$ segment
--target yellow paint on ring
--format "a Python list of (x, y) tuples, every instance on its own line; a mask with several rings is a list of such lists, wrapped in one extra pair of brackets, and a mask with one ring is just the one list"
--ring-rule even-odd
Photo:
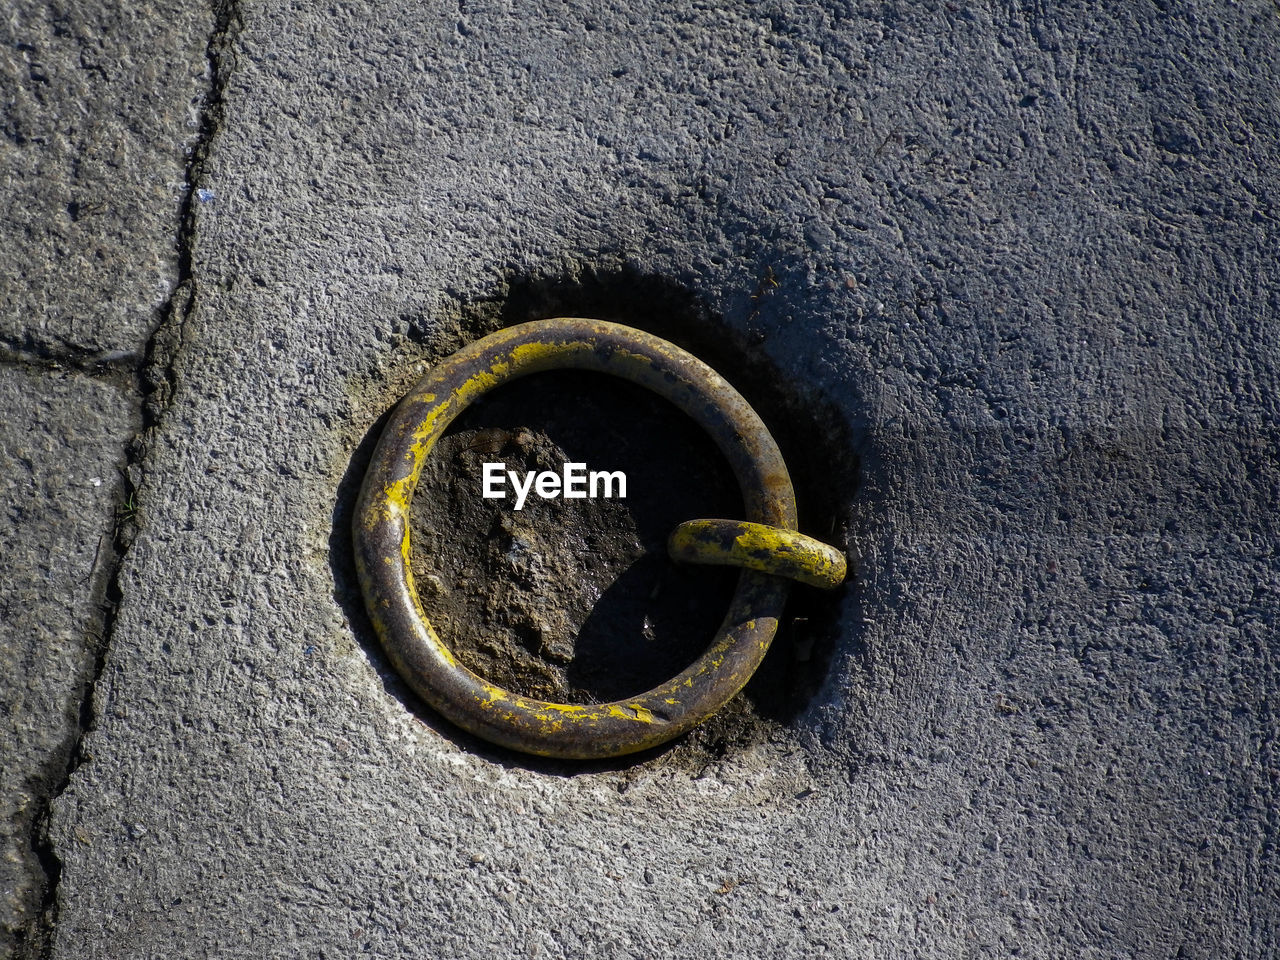
[(827, 589), (837, 587), (847, 575), (847, 561), (841, 551), (795, 530), (748, 521), (717, 519), (697, 519), (680, 524), (669, 538), (669, 551), (674, 559), (691, 563), (732, 565), (794, 579), (809, 585)]
[(630, 720), (638, 720), (644, 723), (654, 723), (654, 718), (652, 712), (643, 706), (634, 703), (621, 706), (613, 704), (608, 705), (608, 715), (614, 717)]
[(546, 702), (541, 705), (542, 709), (554, 711), (569, 715), (576, 715), (588, 712), (589, 707), (579, 704), (569, 704), (553, 702)]

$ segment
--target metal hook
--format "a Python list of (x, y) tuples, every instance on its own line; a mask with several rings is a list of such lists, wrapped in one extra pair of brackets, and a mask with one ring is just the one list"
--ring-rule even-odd
[[(790, 578), (829, 588), (844, 578), (845, 558), (836, 550), (798, 533), (793, 487), (775, 441), (745, 399), (707, 365), (665, 340), (626, 326), (588, 319), (560, 318), (507, 327), (466, 346), (434, 368), (399, 404), (379, 441), (363, 483), (354, 523), (356, 565), (370, 617), (396, 669), (420, 696), (451, 721), (493, 743), (537, 755), (589, 759), (623, 755), (667, 742), (711, 716), (744, 686), (765, 656), (781, 618)], [(673, 558), (692, 562), (732, 564), (743, 568), (728, 614), (704, 655), (673, 679), (635, 697), (602, 704), (554, 703), (520, 696), (489, 683), (460, 664), (426, 619), (410, 574), (409, 505), (424, 461), (451, 421), (480, 396), (519, 377), (551, 369), (581, 369), (614, 375), (648, 388), (676, 405), (708, 431), (730, 464), (741, 489), (747, 521), (695, 520), (677, 526), (668, 545)]]

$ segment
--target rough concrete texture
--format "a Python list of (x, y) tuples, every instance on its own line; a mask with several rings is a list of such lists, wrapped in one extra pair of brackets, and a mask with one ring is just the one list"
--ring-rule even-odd
[(64, 785), (71, 756), (80, 733), (81, 706), (96, 670), (109, 574), (114, 560), (113, 533), (119, 501), (124, 443), (136, 428), (136, 402), (127, 390), (75, 373), (0, 366), (0, 501), (0, 543), (4, 543), (4, 561), (0, 576), (0, 779), (0, 948), (5, 956), (16, 950), (43, 906), (46, 872), (37, 851), (41, 844), (37, 821), (49, 797)]
[[(53, 810), (60, 866), (53, 957), (342, 956), (1268, 957), (1280, 937), (1276, 713), (1278, 267), (1280, 13), (1270, 2), (1043, 5), (920, 3), (737, 6), (428, 4), (382, 0), (308, 7), (261, 1), (230, 12), (229, 56), (215, 80), (222, 118), (198, 177), (194, 304), (158, 339), (139, 535), (120, 569), (121, 603), (81, 764)], [(839, 507), (814, 533), (847, 538), (860, 575), (838, 598), (825, 682), (794, 718), (766, 718), (744, 697), (725, 720), (664, 751), (605, 767), (533, 763), (485, 748), (441, 723), (390, 675), (359, 610), (346, 533), (352, 495), (380, 417), (430, 362), (484, 329), (541, 313), (596, 313), (673, 333), (692, 346), (753, 356), (770, 374), (725, 368), (753, 398), (775, 389), (826, 418), (829, 445), (812, 463), (856, 453), (860, 468), (805, 479)]]
[(0, 179), (5, 194), (0, 215), (0, 344), (32, 353), (109, 358), (139, 354), (178, 278), (177, 234), (186, 157), (198, 134), (200, 99), (207, 85), (205, 51), (212, 18), (198, 5), (161, 2), (130, 4), (9, 0), (0, 21)]

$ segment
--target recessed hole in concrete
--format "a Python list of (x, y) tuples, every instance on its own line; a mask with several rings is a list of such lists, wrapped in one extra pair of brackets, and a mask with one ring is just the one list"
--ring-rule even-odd
[[(675, 674), (701, 653), (724, 615), (737, 572), (675, 566), (666, 558), (665, 539), (674, 523), (696, 516), (738, 516), (741, 508), (734, 480), (708, 437), (665, 401), (615, 378), (559, 371), (511, 384), (462, 416), (433, 453), (413, 503), (414, 572), (424, 605), (446, 641), (470, 668), (509, 689), (552, 700), (608, 700), (640, 692)], [(670, 339), (711, 364), (743, 393), (773, 430), (794, 477), (802, 530), (843, 547), (845, 508), (857, 482), (857, 462), (841, 416), (817, 397), (794, 394), (778, 371), (675, 282), (624, 269), (578, 271), (560, 278), (509, 277), (505, 295), (461, 311), (459, 321), (466, 340), (508, 324), (555, 316), (587, 316), (626, 323)], [(796, 586), (772, 651), (741, 699), (697, 735), (729, 749), (759, 723), (788, 723), (804, 708), (824, 681), (837, 634), (838, 595)], [(630, 481), (627, 501), (544, 501), (533, 495), (518, 514), (508, 502), (480, 499), (480, 464), (491, 459), (517, 470), (559, 470), (566, 458), (587, 463), (591, 469), (624, 469)]]

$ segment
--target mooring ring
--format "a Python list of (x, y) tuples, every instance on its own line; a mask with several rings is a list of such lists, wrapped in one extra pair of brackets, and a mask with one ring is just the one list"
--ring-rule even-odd
[[(493, 743), (536, 755), (585, 759), (620, 756), (666, 742), (710, 717), (744, 686), (764, 658), (778, 626), (793, 571), (752, 569), (762, 551), (715, 544), (734, 531), (726, 527), (690, 528), (693, 543), (685, 560), (734, 564), (743, 567), (729, 611), (705, 654), (673, 679), (635, 697), (598, 704), (554, 703), (517, 695), (486, 681), (462, 665), (438, 636), (423, 611), (410, 570), (410, 505), (424, 460), (453, 419), (481, 395), (520, 377), (553, 369), (578, 369), (615, 375), (652, 390), (689, 415), (710, 434), (737, 477), (747, 518), (743, 536), (758, 535), (758, 526), (789, 534), (789, 551), (804, 558), (809, 552), (795, 541), (815, 542), (798, 534), (794, 491), (782, 457), (767, 428), (741, 395), (711, 368), (666, 340), (623, 325), (587, 319), (561, 318), (512, 326), (475, 341), (434, 367), (399, 404), (380, 438), (362, 486), (354, 522), (355, 561), (370, 617), (396, 670), (425, 701), (455, 724)], [(839, 559), (839, 580), (844, 576), (843, 557), (827, 546)], [(734, 521), (700, 521), (706, 524), (733, 525)]]

